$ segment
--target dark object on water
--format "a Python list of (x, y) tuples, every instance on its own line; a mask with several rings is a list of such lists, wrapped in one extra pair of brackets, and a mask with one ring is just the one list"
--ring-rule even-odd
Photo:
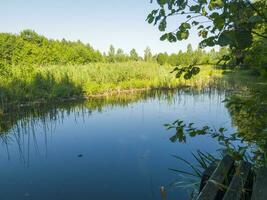
[(233, 159), (233, 158), (227, 155), (220, 161), (218, 165), (211, 165), (208, 169), (204, 171), (201, 182), (200, 187), (200, 192), (196, 200), (267, 200), (267, 168), (263, 168), (259, 170), (255, 173), (252, 169), (252, 165), (250, 163), (243, 161), (237, 164)]
[(78, 156), (79, 158), (83, 157), (83, 154), (79, 154)]

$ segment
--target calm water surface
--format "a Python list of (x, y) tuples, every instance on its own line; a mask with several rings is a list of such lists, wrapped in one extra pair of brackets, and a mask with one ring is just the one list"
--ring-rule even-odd
[(169, 139), (174, 131), (166, 131), (163, 124), (171, 122), (179, 118), (188, 122), (194, 122), (199, 125), (208, 125), (216, 127), (225, 127), (232, 131), (231, 119), (223, 102), (225, 93), (213, 91), (194, 94), (180, 92), (149, 94), (132, 98), (126, 97), (117, 101), (112, 100), (108, 101), (93, 100), (65, 106), (60, 105), (45, 110), (22, 114), (18, 117), (12, 117), (0, 144), (0, 189), (0, 200), (89, 200), (93, 199), (102, 200), (110, 199), (123, 200), (155, 200), (160, 199), (159, 187), (163, 185), (168, 189), (168, 199), (188, 199), (188, 194), (186, 190), (170, 187), (173, 182), (181, 180), (180, 176), (172, 172), (168, 168), (175, 168), (186, 171), (188, 167), (171, 156), (179, 155), (194, 163), (191, 153), (199, 149), (215, 154), (218, 147), (218, 143), (207, 136), (189, 138), (186, 144), (172, 143)]

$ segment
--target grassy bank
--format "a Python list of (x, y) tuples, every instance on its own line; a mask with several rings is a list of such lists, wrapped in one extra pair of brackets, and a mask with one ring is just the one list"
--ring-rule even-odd
[(214, 76), (220, 76), (222, 71), (209, 66), (201, 66), (201, 72), (195, 77), (189, 80), (177, 79), (170, 72), (173, 68), (170, 66), (161, 66), (155, 63), (144, 62), (111, 63), (97, 63), (85, 65), (48, 66), (44, 67), (29, 67), (13, 66), (8, 69), (0, 71), (0, 98), (2, 106), (12, 103), (13, 104), (19, 104), (27, 102), (40, 101), (52, 101), (63, 98), (79, 97), (99, 95), (107, 95), (116, 92), (121, 92), (127, 90), (162, 88), (173, 88), (181, 86), (188, 86), (203, 87), (211, 82)]

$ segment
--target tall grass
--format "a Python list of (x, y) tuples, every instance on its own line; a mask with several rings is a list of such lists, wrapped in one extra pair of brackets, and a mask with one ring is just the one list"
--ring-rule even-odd
[(142, 89), (165, 88), (172, 88), (186, 86), (203, 87), (211, 82), (214, 76), (220, 76), (223, 71), (215, 69), (210, 66), (201, 66), (202, 69), (199, 75), (189, 80), (177, 79), (170, 72), (173, 68), (170, 66), (161, 66), (155, 63), (144, 62), (111, 63), (96, 63), (85, 65), (50, 66), (43, 67), (35, 66), (28, 67), (22, 66), (14, 66), (5, 71), (0, 71), (0, 100), (3, 106), (6, 103), (22, 103), (34, 101), (49, 101), (62, 98), (79, 97), (99, 95), (106, 95), (112, 92), (119, 92), (127, 90)]

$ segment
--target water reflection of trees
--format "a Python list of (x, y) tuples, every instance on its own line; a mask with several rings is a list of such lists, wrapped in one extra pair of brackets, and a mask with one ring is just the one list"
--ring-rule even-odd
[(200, 127), (195, 127), (193, 123), (186, 124), (181, 120), (177, 120), (170, 124), (166, 124), (167, 129), (175, 129), (175, 134), (170, 137), (171, 142), (186, 142), (187, 137), (194, 137), (202, 135), (208, 135), (215, 139), (222, 145), (221, 152), (223, 152), (232, 155), (235, 159), (240, 160), (244, 159), (250, 161), (255, 164), (254, 167), (259, 167), (263, 165), (267, 165), (267, 84), (241, 84), (237, 82), (227, 83), (232, 84), (234, 89), (226, 93), (226, 106), (231, 116), (233, 126), (237, 128), (237, 131), (233, 133), (228, 132), (223, 127), (216, 129), (209, 126)]
[[(64, 122), (64, 119), (72, 115), (75, 121), (79, 118), (83, 119), (91, 115), (94, 111), (99, 112), (116, 107), (126, 107), (131, 104), (136, 102), (145, 101), (152, 99), (163, 100), (169, 102), (170, 104), (177, 99), (179, 102), (180, 97), (184, 94), (195, 96), (197, 98), (201, 94), (208, 95), (221, 93), (225, 92), (212, 88), (207, 88), (200, 90), (195, 90), (190, 88), (178, 90), (157, 90), (141, 92), (136, 92), (129, 94), (125, 94), (119, 95), (80, 101), (69, 102), (48, 104), (46, 105), (25, 108), (21, 108), (15, 112), (13, 112), (0, 116), (0, 137), (2, 145), (6, 150), (8, 159), (10, 159), (9, 147), (12, 143), (16, 145), (20, 156), (20, 160), (25, 163), (29, 163), (30, 159), (30, 152), (35, 152), (36, 154), (40, 154), (39, 145), (41, 141), (37, 141), (41, 139), (45, 146), (45, 150), (44, 155), (47, 156), (48, 141), (52, 136), (55, 131), (57, 125)], [(43, 137), (39, 136), (42, 131)]]
[(263, 84), (256, 84), (249, 87), (247, 91), (242, 91), (241, 93), (229, 96), (226, 100), (227, 104), (226, 104), (230, 114), (231, 114), (233, 124), (238, 128), (237, 136), (246, 142), (247, 142), (248, 146), (252, 146), (254, 148), (251, 148), (255, 157), (254, 156), (254, 161), (258, 161), (260, 165), (267, 165), (267, 103), (267, 85)]

